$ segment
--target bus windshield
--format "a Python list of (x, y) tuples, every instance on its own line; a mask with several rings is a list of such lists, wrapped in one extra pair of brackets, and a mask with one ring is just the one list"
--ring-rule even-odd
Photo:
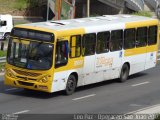
[(53, 44), (46, 43), (42, 42), (26, 41), (18, 40), (13, 40), (11, 37), (10, 39), (8, 48), (8, 52), (7, 59), (8, 63), (17, 67), (26, 68), (24, 69), (39, 70), (46, 70), (50, 69), (52, 65), (53, 49)]

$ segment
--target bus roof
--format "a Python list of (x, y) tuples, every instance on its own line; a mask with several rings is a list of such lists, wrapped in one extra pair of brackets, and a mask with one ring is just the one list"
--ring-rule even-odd
[[(94, 28), (103, 27), (105, 26), (105, 28), (111, 26), (115, 26), (117, 24), (119, 26), (125, 26), (126, 23), (142, 22), (154, 20), (158, 20), (157, 19), (146, 17), (141, 16), (129, 15), (120, 14), (118, 15), (106, 15), (95, 17), (84, 18), (76, 19), (65, 20), (53, 21), (42, 22), (19, 25), (16, 27), (20, 27), (19, 26), (24, 28), (27, 27), (27, 28), (30, 27), (43, 28), (45, 29), (58, 31), (65, 30), (77, 29), (81, 28), (88, 29), (92, 29), (93, 32), (94, 30)], [(157, 22), (158, 24), (158, 21)]]

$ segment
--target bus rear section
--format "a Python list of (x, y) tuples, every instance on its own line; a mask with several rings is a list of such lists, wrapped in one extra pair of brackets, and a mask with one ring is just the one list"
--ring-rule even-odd
[(148, 21), (143, 21), (127, 23), (126, 25), (126, 29), (124, 32), (124, 44), (125, 54), (124, 52), (125, 60), (130, 62), (130, 75), (133, 74), (155, 67), (157, 62), (157, 58), (158, 46), (159, 43), (158, 38), (159, 40), (158, 31), (158, 21), (156, 20), (150, 20)]

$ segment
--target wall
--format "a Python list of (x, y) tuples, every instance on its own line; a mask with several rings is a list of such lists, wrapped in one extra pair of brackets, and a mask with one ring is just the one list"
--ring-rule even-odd
[[(108, 15), (113, 14), (111, 15), (115, 14), (118, 14), (120, 11), (114, 8), (104, 4), (96, 0), (89, 0), (91, 1), (90, 8), (90, 16), (104, 15)], [(86, 17), (87, 9), (87, 3), (86, 1), (88, 0), (85, 0), (85, 3), (83, 0), (83, 2), (79, 0), (78, 2), (77, 0), (76, 7), (76, 15), (75, 17), (77, 18)]]

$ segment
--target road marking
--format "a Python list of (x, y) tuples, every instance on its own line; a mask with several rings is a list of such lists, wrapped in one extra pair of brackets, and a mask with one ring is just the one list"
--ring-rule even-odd
[(143, 105), (135, 104), (131, 104), (128, 106), (137, 107), (141, 106)]
[(9, 89), (4, 90), (6, 91), (10, 91), (18, 89), (19, 88), (11, 88)]
[(93, 94), (89, 95), (77, 98), (71, 99), (75, 101), (78, 100), (91, 97), (95, 96), (97, 94)]
[(30, 111), (28, 110), (22, 110), (24, 111), (20, 111), (12, 114), (20, 114), (25, 113)]
[(130, 85), (133, 87), (142, 85), (150, 83), (151, 82), (147, 81), (145, 82), (136, 84)]

